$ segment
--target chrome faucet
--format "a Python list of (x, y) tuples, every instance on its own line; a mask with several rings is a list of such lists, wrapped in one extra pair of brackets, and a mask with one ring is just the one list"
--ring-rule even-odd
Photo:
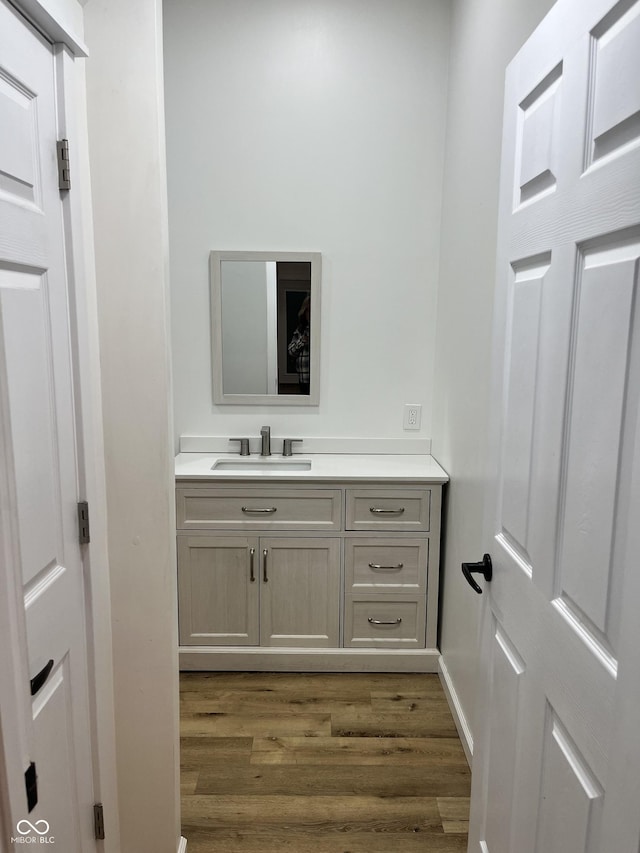
[(262, 426), (260, 432), (262, 444), (261, 447), (261, 456), (271, 456), (270, 443), (270, 426)]

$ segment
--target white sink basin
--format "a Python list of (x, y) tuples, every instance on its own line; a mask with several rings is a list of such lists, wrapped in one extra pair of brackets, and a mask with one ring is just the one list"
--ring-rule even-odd
[(261, 458), (240, 457), (235, 459), (219, 459), (212, 465), (212, 470), (245, 473), (286, 473), (292, 471), (310, 471), (312, 462), (308, 459), (282, 458)]

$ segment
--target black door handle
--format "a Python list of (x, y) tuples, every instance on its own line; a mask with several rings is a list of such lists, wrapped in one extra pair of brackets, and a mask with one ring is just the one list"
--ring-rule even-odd
[(471, 563), (461, 563), (462, 571), (465, 578), (475, 591), (480, 595), (483, 591), (472, 577), (470, 573), (481, 573), (488, 582), (492, 580), (492, 561), (489, 554), (485, 553), (481, 562)]
[(31, 696), (35, 696), (45, 683), (54, 665), (54, 660), (51, 659), (35, 677), (30, 680), (30, 688)]

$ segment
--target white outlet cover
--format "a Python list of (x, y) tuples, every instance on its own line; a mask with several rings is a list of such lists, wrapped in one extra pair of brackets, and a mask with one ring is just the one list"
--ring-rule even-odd
[(419, 430), (421, 423), (421, 404), (404, 404), (403, 427), (404, 430)]

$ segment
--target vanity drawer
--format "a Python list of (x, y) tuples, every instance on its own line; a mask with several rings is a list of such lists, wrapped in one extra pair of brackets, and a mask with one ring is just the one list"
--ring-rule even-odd
[(382, 647), (399, 648), (425, 648), (426, 610), (426, 596), (399, 596), (384, 594), (372, 594), (367, 596), (359, 595), (345, 595), (345, 612), (344, 647), (378, 648)]
[(198, 489), (186, 488), (177, 490), (177, 528), (187, 530), (204, 529), (303, 530), (339, 530), (341, 526), (341, 491), (325, 489), (311, 490), (295, 490), (222, 488)]
[(414, 594), (426, 594), (429, 539), (392, 539), (346, 538), (345, 543), (345, 574), (346, 590), (353, 593), (379, 590), (381, 592), (408, 592)]
[(427, 489), (404, 490), (394, 489), (348, 489), (346, 496), (346, 529), (351, 530), (386, 530), (425, 532), (430, 530), (431, 491)]

